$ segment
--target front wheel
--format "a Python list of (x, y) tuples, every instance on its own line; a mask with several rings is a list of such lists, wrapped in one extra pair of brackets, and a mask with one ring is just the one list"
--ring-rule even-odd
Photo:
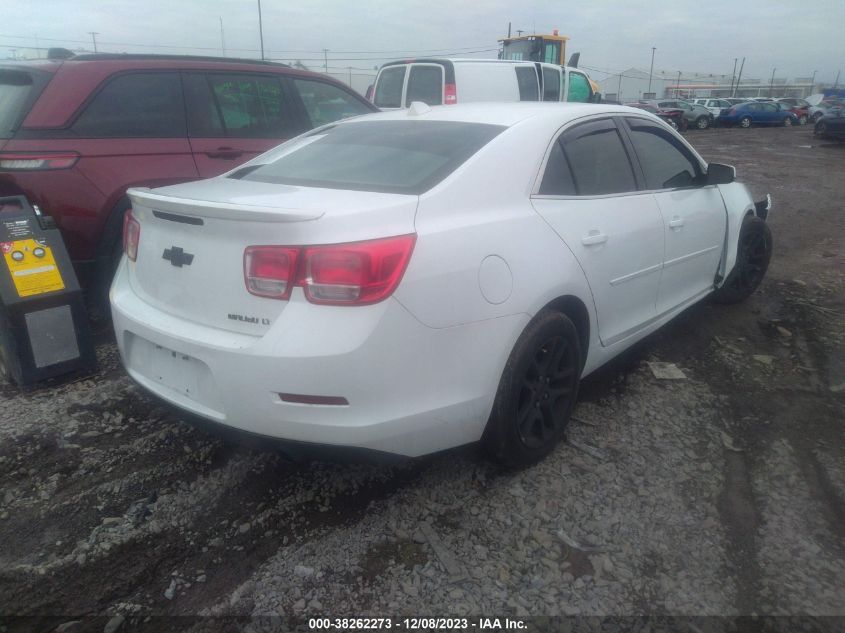
[(701, 116), (696, 119), (695, 124), (697, 129), (702, 130), (710, 128), (710, 122), (709, 117)]
[(827, 126), (825, 122), (820, 122), (815, 125), (814, 131), (814, 135), (820, 138), (825, 138), (827, 135)]
[(550, 453), (563, 436), (576, 400), (582, 364), (581, 351), (577, 330), (570, 319), (562, 313), (544, 310), (532, 320), (517, 340), (503, 372), (483, 440), (487, 450), (493, 459), (507, 466), (526, 466), (536, 462)]
[(823, 115), (823, 113), (821, 112), (817, 112), (812, 115), (811, 119), (814, 123), (819, 121)]
[(751, 127), (752, 121), (751, 117), (747, 116), (740, 118), (739, 124), (740, 126), (741, 127), (746, 129)]
[(763, 280), (771, 258), (773, 242), (771, 231), (767, 223), (759, 217), (749, 215), (743, 221), (739, 235), (737, 250), (737, 258), (733, 269), (728, 276), (723, 285), (714, 292), (713, 298), (717, 303), (728, 304), (737, 303), (744, 300), (754, 292)]

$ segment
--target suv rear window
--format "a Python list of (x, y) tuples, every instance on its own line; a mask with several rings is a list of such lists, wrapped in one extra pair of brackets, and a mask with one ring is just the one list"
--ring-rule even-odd
[(418, 195), (433, 187), (506, 128), (502, 126), (449, 121), (371, 121), (338, 125), (314, 132), (315, 139), (272, 162), (258, 167), (240, 176), (244, 180), (303, 186)]
[(33, 87), (33, 79), (28, 73), (19, 71), (2, 69), (0, 73), (0, 139), (11, 138), (13, 132), (25, 114), (27, 102)]

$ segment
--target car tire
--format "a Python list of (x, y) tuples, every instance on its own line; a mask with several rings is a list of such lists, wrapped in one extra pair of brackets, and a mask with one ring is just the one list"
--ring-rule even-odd
[(7, 384), (12, 382), (11, 375), (8, 368), (6, 361), (5, 352), (4, 348), (0, 345), (0, 385)]
[(808, 122), (808, 117), (805, 115), (801, 115), (799, 118), (799, 122), (798, 120), (799, 125), (806, 125)]
[(678, 125), (674, 120), (670, 119), (666, 119), (666, 121), (674, 130), (678, 130), (679, 129)]
[(695, 125), (697, 129), (702, 130), (708, 129), (710, 126), (710, 122), (709, 117), (703, 116), (699, 116), (695, 121)]
[(752, 121), (751, 117), (747, 116), (743, 116), (739, 121), (739, 126), (742, 128), (747, 129), (751, 127)]
[(825, 138), (827, 135), (827, 126), (825, 122), (817, 122), (814, 128), (814, 135), (820, 138)]
[(788, 117), (784, 117), (782, 124), (785, 127), (789, 127), (793, 126), (792, 117), (786, 116)]
[(547, 310), (541, 312), (530, 322), (517, 341), (510, 355), (502, 375), (483, 439), (488, 454), (496, 461), (508, 467), (523, 467), (536, 462), (549, 454), (564, 435), (577, 395), (582, 366), (581, 347), (577, 330), (571, 320), (560, 312)]
[(819, 112), (817, 112), (812, 115), (811, 119), (813, 123), (816, 123), (823, 115), (823, 113)]
[(91, 307), (94, 312), (92, 318), (96, 321), (101, 321), (107, 323), (110, 319), (109, 290), (120, 260), (123, 254), (122, 234), (124, 217), (131, 205), (129, 198), (122, 198), (114, 207), (109, 217), (99, 248), (97, 259), (97, 269), (95, 274), (93, 286), (91, 290), (93, 299)]
[(723, 304), (739, 303), (747, 298), (755, 291), (762, 281), (768, 268), (771, 257), (773, 241), (771, 231), (767, 223), (757, 216), (749, 215), (743, 221), (739, 235), (737, 249), (737, 258), (733, 269), (726, 279), (724, 284), (713, 293), (713, 298), (715, 302)]

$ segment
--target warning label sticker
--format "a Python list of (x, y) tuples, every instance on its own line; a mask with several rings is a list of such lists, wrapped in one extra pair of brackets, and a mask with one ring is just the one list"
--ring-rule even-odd
[(16, 241), (0, 243), (0, 248), (18, 294), (21, 298), (65, 289), (64, 283), (49, 246), (35, 239), (25, 239)]

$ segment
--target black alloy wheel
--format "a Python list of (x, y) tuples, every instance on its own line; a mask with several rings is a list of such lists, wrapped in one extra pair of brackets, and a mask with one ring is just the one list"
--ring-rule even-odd
[(773, 242), (771, 232), (765, 221), (755, 216), (747, 216), (743, 222), (738, 241), (737, 258), (733, 269), (722, 287), (716, 290), (713, 299), (720, 303), (736, 303), (745, 299), (755, 291), (762, 281), (768, 268), (772, 253)]

